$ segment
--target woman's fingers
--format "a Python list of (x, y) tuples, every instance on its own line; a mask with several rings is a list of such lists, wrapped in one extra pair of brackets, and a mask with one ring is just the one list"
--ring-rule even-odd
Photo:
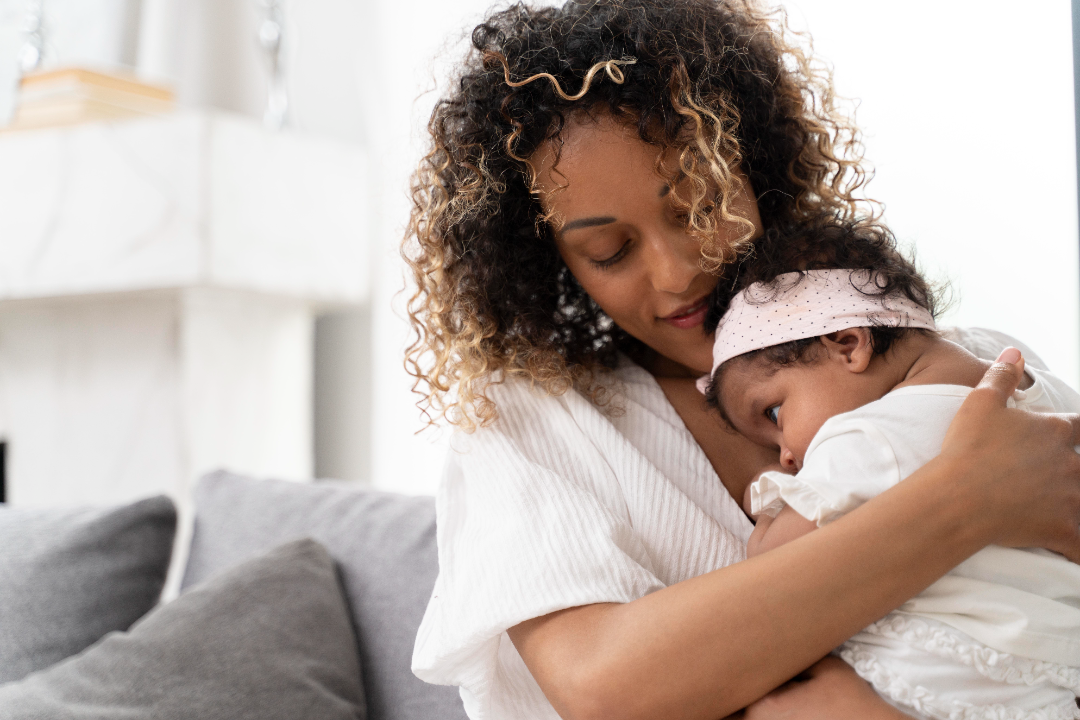
[[(984, 417), (993, 415), (995, 410), (1004, 409), (1008, 400), (1017, 389), (1024, 377), (1024, 361), (1018, 349), (1010, 347), (1002, 351), (997, 360), (985, 373), (983, 377), (962, 405), (958, 413), (962, 426), (966, 417)], [(978, 441), (976, 437), (967, 441)], [(967, 443), (957, 443), (962, 446)]]
[(953, 422), (947, 434), (944, 450), (954, 449), (972, 459), (978, 458), (981, 448), (989, 434), (986, 427), (982, 427), (989, 418), (1001, 417), (1000, 411), (1004, 409), (1008, 400), (1020, 385), (1024, 375), (1024, 362), (1019, 350), (1011, 346), (1002, 351), (993, 365), (988, 369), (979, 383), (964, 401), (957, 414), (957, 422)]
[(1022, 355), (1021, 351), (1017, 348), (1010, 346), (1004, 348), (997, 358), (996, 363), (1015, 364), (1021, 359)]
[(1010, 346), (1001, 352), (997, 360), (985, 374), (976, 389), (992, 394), (1003, 405), (1019, 386), (1023, 378), (1024, 370), (1024, 362), (1019, 350)]
[(955, 488), (994, 543), (1014, 547), (1042, 547), (1061, 553), (1074, 562), (1080, 562), (1080, 457), (1073, 448), (1080, 443), (1080, 417), (1072, 414), (1041, 414), (1006, 407), (1007, 400), (1023, 380), (1024, 360), (1015, 348), (1007, 348), (964, 401), (947, 431), (940, 458), (951, 463)]
[[(1065, 490), (1059, 503), (1060, 513), (1050, 530), (1053, 534), (1048, 542), (1043, 545), (1048, 549), (1060, 553), (1076, 564), (1080, 564), (1080, 456), (1074, 450), (1065, 454), (1061, 461), (1060, 473), (1071, 480)], [(1080, 431), (1080, 416), (1071, 414), (1055, 416), (1047, 419), (1056, 421), (1054, 430), (1047, 434), (1058, 434), (1058, 444), (1073, 446), (1080, 444), (1077, 439)]]

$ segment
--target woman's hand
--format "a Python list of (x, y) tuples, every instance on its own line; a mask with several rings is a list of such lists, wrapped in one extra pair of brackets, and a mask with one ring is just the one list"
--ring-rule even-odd
[(745, 720), (898, 720), (910, 718), (886, 702), (842, 660), (829, 656), (816, 663), (803, 674), (773, 691), (730, 718)]
[(971, 504), (973, 521), (991, 524), (987, 534), (998, 544), (1015, 547), (1043, 547), (1061, 553), (1075, 562), (1080, 562), (1080, 457), (1072, 447), (1080, 443), (1080, 418), (1075, 415), (1047, 415), (1006, 408), (1006, 402), (1023, 378), (1023, 361), (1017, 349), (1007, 348), (964, 402), (952, 423), (945, 438), (940, 459), (959, 471), (957, 478), (958, 501)]

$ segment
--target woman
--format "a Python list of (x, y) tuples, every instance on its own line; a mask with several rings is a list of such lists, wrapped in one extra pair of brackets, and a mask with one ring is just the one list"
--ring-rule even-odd
[[(437, 502), (441, 573), (417, 640), (413, 670), (426, 681), (459, 685), (472, 718), (720, 718), (748, 706), (747, 717), (901, 718), (840, 662), (815, 662), (868, 623), (886, 614), (988, 543), (1046, 547), (1080, 559), (1080, 460), (1072, 450), (1076, 420), (1017, 413), (1003, 407), (1020, 376), (1008, 352), (964, 405), (939, 458), (901, 484), (819, 532), (743, 563), (751, 523), (735, 503), (755, 474), (777, 459), (708, 416), (693, 381), (711, 367), (711, 340), (701, 328), (715, 270), (764, 232), (822, 219), (875, 221), (854, 197), (864, 181), (857, 134), (833, 109), (830, 85), (763, 12), (745, 0), (602, 0), (537, 10), (519, 5), (492, 15), (472, 33), (475, 50), (463, 66), (453, 93), (437, 105), (430, 124), (433, 147), (417, 173), (408, 257), (419, 287), (410, 310), (419, 337), (408, 356), (427, 410), (459, 425)], [(1005, 344), (989, 333), (953, 336), (978, 355), (996, 357)], [(811, 665), (809, 679), (774, 690)]]

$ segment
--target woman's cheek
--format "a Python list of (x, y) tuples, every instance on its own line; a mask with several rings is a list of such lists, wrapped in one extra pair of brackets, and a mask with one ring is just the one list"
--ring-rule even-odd
[(630, 275), (613, 267), (604, 269), (594, 268), (587, 283), (582, 283), (583, 288), (608, 316), (622, 329), (643, 340), (640, 336), (646, 329), (646, 318), (652, 319), (648, 293), (638, 285)]

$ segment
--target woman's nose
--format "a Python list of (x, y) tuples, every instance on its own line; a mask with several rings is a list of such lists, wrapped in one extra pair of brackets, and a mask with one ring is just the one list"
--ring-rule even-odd
[(699, 264), (700, 258), (700, 251), (697, 243), (688, 243), (678, 238), (673, 238), (668, 234), (657, 232), (647, 244), (650, 248), (649, 270), (653, 287), (658, 291), (681, 295), (689, 289), (693, 281), (701, 272)]

